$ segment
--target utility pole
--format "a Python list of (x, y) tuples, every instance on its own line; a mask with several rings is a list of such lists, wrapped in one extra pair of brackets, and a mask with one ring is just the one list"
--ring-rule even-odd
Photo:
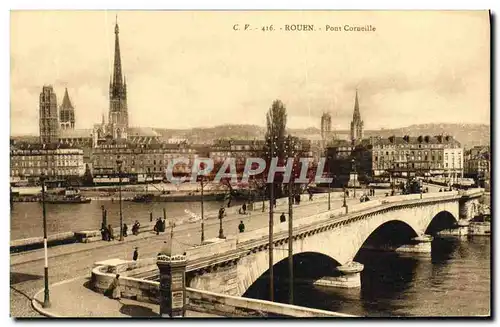
[[(292, 172), (290, 177), (289, 186), (288, 207), (289, 211), (288, 232), (288, 253), (289, 275), (289, 304), (293, 304), (294, 286), (293, 275), (293, 203), (292, 205), (293, 197), (293, 193), (294, 171), (292, 166)], [(291, 143), (291, 138), (289, 138), (289, 149), (291, 152), (293, 158), (295, 158), (294, 148)], [(294, 161), (295, 166), (295, 160)]]
[(122, 205), (122, 193), (121, 186), (122, 180), (121, 173), (122, 165), (122, 161), (121, 159), (117, 159), (116, 162), (118, 167), (119, 181), (119, 200), (120, 228), (120, 236), (119, 241), (123, 241), (123, 224)]
[[(274, 176), (272, 176), (272, 183), (268, 183), (270, 189), (269, 210), (269, 272), (270, 276), (269, 289), (269, 293), (270, 301), (274, 302), (274, 284), (273, 261), (273, 227), (274, 221), (273, 216), (274, 212)], [(270, 154), (270, 160), (272, 160), (274, 153), (274, 131), (272, 127), (271, 127)], [(271, 126), (272, 126), (272, 122), (271, 121)]]
[(44, 244), (44, 255), (45, 259), (44, 274), (44, 299), (43, 308), (50, 308), (49, 286), (48, 277), (48, 259), (47, 236), (47, 221), (46, 216), (45, 193), (45, 175), (42, 173), (41, 179), (42, 183), (42, 199), (43, 221)]
[(201, 178), (201, 243), (203, 243), (205, 238), (204, 237), (204, 190), (203, 175)]

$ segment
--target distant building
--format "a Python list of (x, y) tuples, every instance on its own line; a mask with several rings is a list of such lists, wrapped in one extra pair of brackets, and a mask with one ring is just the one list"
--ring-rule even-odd
[(360, 111), (359, 107), (358, 94), (357, 89), (356, 91), (354, 108), (353, 117), (350, 127), (350, 139), (353, 144), (355, 144), (363, 139), (364, 135), (364, 123), (361, 119)]
[(331, 138), (332, 126), (332, 119), (330, 113), (328, 113), (324, 112), (321, 118), (321, 136), (324, 142)]
[(464, 174), (481, 182), (481, 181), (490, 179), (491, 167), (491, 153), (490, 146), (476, 146), (465, 151), (464, 160)]
[(58, 144), (41, 144), (19, 143), (13, 143), (10, 148), (10, 163), (11, 179), (18, 179), (37, 180), (43, 172), (49, 179), (64, 178), (75, 176), (83, 176), (85, 170), (85, 166), (83, 160), (83, 150), (66, 145)]
[(336, 176), (339, 185), (345, 185), (351, 171), (357, 170), (360, 181), (389, 181), (391, 177), (426, 176), (446, 177), (450, 179), (455, 179), (462, 175), (463, 169), (463, 150), (459, 142), (452, 137), (439, 135), (440, 136), (398, 137), (392, 136), (388, 138), (373, 137), (368, 139), (359, 140), (355, 145), (347, 141), (341, 140), (334, 141), (326, 150), (329, 170), (332, 175)]
[(176, 158), (188, 158), (190, 162), (188, 165), (177, 164), (174, 168), (174, 174), (190, 174), (192, 163), (198, 156), (196, 150), (184, 144), (153, 143), (147, 144), (134, 143), (116, 140), (109, 138), (105, 143), (101, 144), (93, 149), (92, 160), (92, 165), (94, 180), (97, 184), (102, 183), (106, 183), (117, 182), (118, 172), (117, 159), (122, 160), (122, 174), (126, 179), (125, 181), (141, 183), (141, 182), (162, 181), (165, 177), (165, 173), (169, 163)]
[(74, 108), (72, 105), (69, 97), (67, 88), (66, 88), (62, 103), (59, 109), (59, 121), (61, 130), (74, 129), (75, 125), (75, 113)]
[(59, 129), (58, 117), (57, 104), (57, 98), (52, 86), (43, 86), (42, 91), (39, 98), (39, 121), (40, 143), (54, 143), (58, 141)]
[(463, 172), (463, 150), (459, 142), (451, 136), (437, 135), (439, 136), (424, 136), (412, 137), (408, 136), (398, 137), (392, 136), (388, 138), (372, 138), (373, 150), (373, 176), (380, 176), (386, 175), (391, 170), (395, 176), (407, 176), (407, 174), (421, 176), (430, 176), (453, 177), (455, 178)]

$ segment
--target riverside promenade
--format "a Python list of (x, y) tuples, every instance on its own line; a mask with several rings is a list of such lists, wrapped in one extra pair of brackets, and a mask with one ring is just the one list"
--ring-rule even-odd
[[(134, 247), (139, 247), (139, 258), (154, 257), (169, 237), (168, 231), (159, 235), (149, 232), (127, 237), (124, 242), (115, 241), (109, 242), (100, 241), (91, 243), (63, 245), (49, 248), (49, 283), (51, 284), (74, 278), (78, 276), (90, 276), (90, 272), (94, 262), (115, 258), (131, 259)], [(11, 317), (36, 317), (41, 315), (32, 308), (31, 301), (34, 296), (43, 286), (43, 249), (21, 253), (11, 254), (11, 275), (10, 279), (11, 311)], [(245, 223), (247, 232), (268, 226), (268, 213), (257, 210), (250, 215), (228, 214), (223, 221), (224, 234), (233, 235), (238, 233), (238, 225), (241, 219)], [(193, 224), (180, 225), (174, 229), (174, 243), (181, 250), (200, 243), (200, 221)], [(327, 200), (316, 197), (313, 201), (304, 201), (299, 205), (294, 205), (294, 217), (307, 216), (326, 211), (328, 207)], [(219, 219), (205, 220), (205, 239), (216, 238), (219, 230)], [(287, 205), (277, 205), (275, 220), (278, 225), (281, 212), (287, 212)], [(343, 201), (342, 197), (332, 197), (331, 208), (341, 208)], [(359, 203), (359, 198), (349, 198), (348, 205)]]
[[(39, 313), (44, 316), (54, 318), (75, 317), (86, 318), (159, 318), (159, 305), (131, 300), (123, 298), (119, 300), (114, 300), (93, 291), (87, 287), (89, 281), (89, 277), (79, 277), (51, 285), (50, 290), (51, 308), (44, 309), (42, 305), (44, 298), (43, 288), (35, 295), (32, 301), (33, 308)], [(187, 318), (222, 318), (224, 317), (211, 314), (187, 310), (186, 315)]]

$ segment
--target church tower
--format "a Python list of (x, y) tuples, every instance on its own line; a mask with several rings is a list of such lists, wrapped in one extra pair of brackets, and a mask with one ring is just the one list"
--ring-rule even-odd
[(115, 28), (115, 46), (114, 67), (113, 74), (110, 81), (109, 93), (110, 97), (109, 118), (108, 123), (114, 139), (127, 139), (128, 121), (127, 92), (125, 77), (122, 74), (121, 59), (119, 41), (119, 27), (116, 21)]
[(351, 143), (355, 144), (362, 140), (363, 136), (363, 129), (364, 123), (361, 119), (361, 117), (359, 108), (358, 93), (356, 88), (355, 103), (353, 117), (350, 128)]
[(322, 116), (321, 119), (321, 137), (323, 141), (327, 140), (330, 137), (331, 133), (331, 116), (329, 113), (325, 112)]
[(75, 125), (75, 115), (74, 108), (72, 105), (69, 97), (67, 88), (66, 88), (62, 103), (59, 109), (59, 120), (61, 129), (74, 129)]
[(59, 125), (57, 107), (57, 98), (52, 86), (43, 86), (42, 91), (39, 97), (39, 121), (40, 143), (55, 143), (58, 141), (59, 133)]

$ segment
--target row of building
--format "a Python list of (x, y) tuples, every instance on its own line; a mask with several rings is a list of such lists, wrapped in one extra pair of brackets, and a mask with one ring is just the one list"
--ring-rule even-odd
[[(210, 144), (190, 144), (186, 142), (167, 143), (161, 140), (159, 134), (152, 129), (130, 127), (128, 119), (127, 84), (122, 71), (118, 23), (115, 27), (115, 49), (113, 71), (109, 86), (109, 107), (107, 123), (103, 114), (101, 123), (95, 124), (92, 129), (75, 129), (75, 110), (66, 88), (62, 103), (59, 107), (53, 86), (44, 86), (39, 96), (39, 120), (40, 136), (38, 144), (11, 142), (11, 181), (36, 181), (43, 173), (53, 179), (61, 179), (91, 175), (95, 181), (104, 183), (116, 180), (119, 158), (121, 174), (130, 182), (145, 182), (164, 179), (167, 165), (172, 159), (181, 157), (190, 159), (189, 165), (175, 165), (174, 174), (189, 174), (192, 162), (199, 157), (210, 158), (219, 163), (230, 157), (235, 158), (240, 172), (247, 157), (263, 156), (264, 140), (217, 140)], [(443, 135), (411, 137), (407, 136), (384, 138), (364, 138), (364, 123), (361, 117), (358, 94), (356, 89), (353, 115), (347, 140), (338, 140), (332, 130), (332, 116), (325, 112), (321, 118), (321, 139), (320, 143), (306, 139), (294, 139), (299, 155), (308, 158), (313, 162), (322, 157), (327, 157), (328, 174), (335, 176), (336, 184), (345, 185), (351, 172), (356, 171), (361, 180), (383, 180), (390, 176), (416, 175), (454, 177), (466, 174), (489, 175), (489, 151), (474, 148), (465, 154), (459, 142), (452, 137)]]

